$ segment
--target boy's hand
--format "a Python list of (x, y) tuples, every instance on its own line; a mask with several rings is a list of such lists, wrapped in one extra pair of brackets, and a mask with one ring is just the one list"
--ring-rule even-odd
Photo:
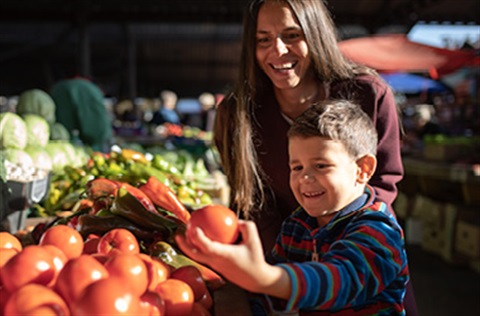
[(208, 265), (230, 281), (249, 291), (265, 293), (265, 287), (269, 287), (275, 280), (271, 278), (276, 275), (270, 270), (276, 270), (281, 268), (273, 267), (266, 263), (258, 232), (255, 223), (251, 221), (245, 221), (239, 220), (239, 230), (242, 238), (240, 243), (232, 245), (230, 244), (224, 244), (210, 240), (200, 228), (187, 229), (185, 236), (181, 235), (176, 235), (176, 241), (178, 245), (185, 254), (191, 258), (201, 263)]

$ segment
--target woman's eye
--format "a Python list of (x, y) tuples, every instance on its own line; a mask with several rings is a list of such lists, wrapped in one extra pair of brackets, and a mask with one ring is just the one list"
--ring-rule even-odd
[(293, 33), (287, 33), (283, 35), (282, 36), (282, 40), (283, 40), (287, 43), (293, 43), (300, 39), (302, 34), (295, 32)]
[(271, 39), (267, 37), (262, 37), (264, 38), (257, 38), (257, 44), (261, 46), (266, 46), (270, 44), (271, 40)]

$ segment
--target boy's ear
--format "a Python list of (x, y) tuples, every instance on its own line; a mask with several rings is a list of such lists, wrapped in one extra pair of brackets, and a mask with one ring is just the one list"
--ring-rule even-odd
[(376, 169), (377, 161), (376, 157), (374, 156), (375, 155), (367, 154), (358, 159), (357, 160), (358, 169), (357, 180), (361, 183), (366, 184), (372, 176)]

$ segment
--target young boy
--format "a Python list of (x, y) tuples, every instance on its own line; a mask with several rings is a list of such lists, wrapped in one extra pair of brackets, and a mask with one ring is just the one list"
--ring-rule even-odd
[(250, 292), (266, 294), (271, 309), (283, 312), (313, 313), (319, 315), (404, 315), (403, 299), (408, 278), (408, 269), (402, 229), (383, 203), (375, 200), (375, 192), (367, 183), (375, 170), (377, 136), (375, 128), (369, 118), (358, 106), (347, 101), (331, 101), (313, 105), (295, 120), (288, 133), (289, 142), (290, 186), (301, 207), (285, 220), (274, 248), (265, 260), (255, 223), (248, 221), (240, 221), (241, 242), (234, 245), (227, 245), (209, 240), (201, 229), (187, 230), (186, 236), (177, 236), (177, 243), (188, 256), (212, 267), (227, 279)]

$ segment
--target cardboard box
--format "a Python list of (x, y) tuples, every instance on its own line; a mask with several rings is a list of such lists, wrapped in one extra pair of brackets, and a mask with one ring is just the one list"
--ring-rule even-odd
[(456, 231), (455, 246), (455, 250), (460, 253), (465, 255), (473, 259), (480, 259), (480, 226), (466, 221), (460, 220), (457, 224)]
[(466, 205), (479, 206), (480, 206), (480, 181), (476, 182), (471, 181), (473, 182), (467, 182), (462, 185), (463, 198)]
[(434, 254), (438, 255), (447, 262), (453, 264), (464, 265), (468, 262), (468, 258), (458, 253), (455, 248), (455, 243), (457, 224), (459, 212), (458, 207), (452, 204), (434, 201), (430, 199), (421, 197), (419, 200), (420, 201), (419, 206), (424, 206), (421, 214), (422, 226), (422, 240), (421, 244), (423, 249)]

